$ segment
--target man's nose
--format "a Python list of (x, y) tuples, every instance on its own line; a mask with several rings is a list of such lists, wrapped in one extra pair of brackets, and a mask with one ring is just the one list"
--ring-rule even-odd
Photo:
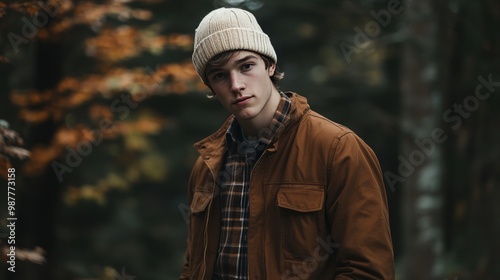
[(242, 78), (240, 73), (232, 73), (230, 74), (231, 90), (234, 92), (239, 92), (245, 89), (245, 85)]

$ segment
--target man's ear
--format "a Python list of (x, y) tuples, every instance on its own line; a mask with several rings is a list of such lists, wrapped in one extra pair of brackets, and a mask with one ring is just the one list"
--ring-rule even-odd
[(276, 68), (276, 64), (272, 63), (268, 68), (268, 74), (270, 77), (274, 75)]

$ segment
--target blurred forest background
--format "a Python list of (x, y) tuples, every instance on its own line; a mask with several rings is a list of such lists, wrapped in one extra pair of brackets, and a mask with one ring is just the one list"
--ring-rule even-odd
[[(192, 144), (216, 130), (228, 115), (216, 100), (210, 100), (190, 61), (194, 31), (203, 16), (217, 7), (239, 7), (252, 11), (271, 40), (278, 54), (278, 66), (286, 75), (280, 89), (295, 91), (307, 97), (313, 109), (333, 120), (349, 126), (374, 149), (380, 160), (389, 198), (398, 279), (500, 279), (500, 31), (500, 2), (496, 0), (376, 0), (308, 0), (188, 0), (184, 1), (160, 0), (46, 0), (42, 1), (0, 1), (0, 202), (0, 279), (58, 280), (109, 279), (177, 279), (184, 257), (187, 209), (186, 186), (190, 170), (197, 156)], [(16, 273), (8, 272), (7, 168), (16, 169)]]

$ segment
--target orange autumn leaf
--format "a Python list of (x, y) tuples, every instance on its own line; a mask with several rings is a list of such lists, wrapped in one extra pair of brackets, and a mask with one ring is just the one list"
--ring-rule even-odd
[(40, 174), (45, 171), (47, 166), (56, 159), (62, 150), (62, 147), (50, 146), (45, 147), (41, 146), (36, 146), (31, 150), (31, 154), (30, 158), (23, 167), (23, 171), (25, 174), (34, 175)]
[(10, 95), (10, 98), (13, 103), (19, 106), (27, 106), (31, 104), (29, 97), (29, 94), (28, 94), (24, 92), (22, 93), (17, 91), (13, 91)]
[(56, 88), (56, 91), (60, 93), (62, 93), (65, 91), (70, 90), (74, 90), (79, 88), (80, 86), (80, 81), (77, 79), (73, 77), (67, 77), (62, 80), (59, 83)]
[(105, 28), (97, 37), (91, 38), (86, 41), (86, 51), (87, 55), (96, 57), (113, 62), (136, 56), (140, 52), (139, 33), (137, 29), (127, 26), (123, 26), (115, 29)]
[(41, 9), (40, 5), (30, 5), (26, 7), (26, 13), (29, 15), (33, 16), (37, 15), (37, 14)]
[(98, 121), (102, 119), (113, 119), (114, 117), (113, 111), (112, 113), (110, 107), (111, 106), (100, 105), (102, 104), (95, 104), (90, 107), (89, 112), (90, 118), (95, 121)]
[(81, 136), (77, 129), (60, 128), (56, 133), (54, 137), (54, 144), (58, 145), (59, 146), (69, 146), (73, 147), (77, 145), (77, 143), (81, 140)]
[(65, 102), (69, 108), (77, 107), (78, 106), (92, 99), (93, 96), (87, 92), (79, 91), (77, 91), (70, 95), (65, 101)]
[(48, 111), (32, 110), (24, 109), (20, 111), (19, 116), (22, 120), (33, 123), (40, 123), (45, 121), (49, 118), (49, 114), (50, 115)]
[(142, 20), (149, 20), (151, 19), (153, 15), (150, 11), (144, 10), (134, 10), (131, 12), (131, 16), (134, 18)]
[(14, 91), (12, 92), (10, 97), (12, 102), (17, 105), (21, 106), (25, 106), (38, 105), (43, 103), (52, 101), (54, 93), (53, 92), (48, 90), (44, 91), (29, 90), (27, 91)]

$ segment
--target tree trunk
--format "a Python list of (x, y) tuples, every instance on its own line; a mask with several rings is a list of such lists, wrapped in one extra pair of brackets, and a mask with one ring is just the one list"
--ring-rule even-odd
[[(56, 211), (60, 194), (60, 185), (51, 167), (49, 165), (43, 174), (32, 177), (23, 178), (22, 187), (25, 190), (19, 200), (22, 205), (20, 210), (19, 247), (32, 250), (36, 247), (42, 247), (45, 252), (46, 264), (42, 265), (33, 264), (29, 262), (20, 262), (18, 271), (13, 279), (21, 279), (44, 280), (55, 279), (55, 271), (59, 266), (53, 265), (56, 216)], [(61, 76), (61, 50), (59, 44), (48, 42), (37, 41), (32, 44), (37, 44), (35, 68), (35, 81), (36, 89), (40, 91), (53, 89), (59, 81)], [(33, 124), (29, 126), (25, 145), (30, 148), (39, 144), (47, 145), (51, 142), (56, 128), (59, 124), (50, 119), (40, 124)]]
[(405, 179), (402, 190), (403, 220), (402, 226), (404, 254), (403, 259), (403, 273), (401, 279), (417, 280), (426, 279), (442, 279), (444, 267), (443, 260), (444, 250), (442, 222), (443, 205), (442, 188), (442, 148), (440, 144), (446, 141), (447, 136), (442, 127), (442, 90), (438, 81), (441, 77), (441, 72), (439, 68), (439, 50), (438, 43), (439, 25), (438, 16), (432, 0), (424, 0), (416, 1), (408, 0), (405, 4), (405, 20), (408, 37), (403, 47), (402, 66), (402, 128), (403, 134), (399, 173)]

